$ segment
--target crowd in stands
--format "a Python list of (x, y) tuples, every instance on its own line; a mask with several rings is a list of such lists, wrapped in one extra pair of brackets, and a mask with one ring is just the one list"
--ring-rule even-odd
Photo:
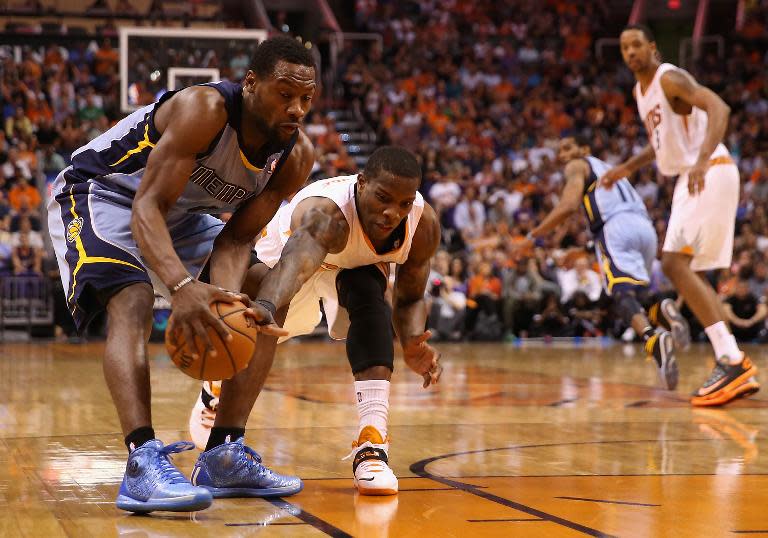
[[(376, 129), (381, 141), (405, 145), (421, 155), (424, 173), (423, 193), (440, 213), (444, 231), (444, 250), (436, 257), (432, 277), (432, 324), (443, 338), (499, 339), (503, 336), (554, 336), (615, 335), (621, 331), (602, 292), (591, 242), (583, 217), (575, 218), (526, 255), (514, 257), (511, 249), (556, 203), (563, 177), (556, 155), (558, 140), (576, 131), (589, 137), (594, 155), (614, 165), (643, 148), (646, 142), (631, 93), (634, 78), (615, 56), (596, 58), (594, 42), (601, 37), (617, 38), (615, 27), (608, 24), (606, 2), (567, 2), (563, 0), (492, 2), (357, 0), (357, 30), (381, 33), (384, 46), (349, 46), (342, 72), (347, 102)], [(720, 94), (732, 108), (727, 144), (738, 161), (743, 180), (733, 267), (712, 277), (741, 338), (765, 338), (765, 268), (768, 237), (768, 57), (765, 53), (768, 2), (750, 2), (741, 32), (729, 37), (725, 61), (709, 53), (690, 69), (699, 80)], [(662, 177), (653, 166), (641, 170), (632, 180), (648, 207), (662, 245), (676, 178)], [(651, 290), (655, 297), (674, 295), (657, 262), (652, 275)]]
[[(347, 47), (338, 76), (344, 85), (343, 106), (351, 107), (377, 132), (379, 143), (401, 144), (417, 152), (424, 166), (423, 194), (441, 215), (443, 242), (430, 274), (430, 323), (440, 338), (487, 340), (532, 336), (593, 336), (622, 334), (602, 289), (585, 220), (576, 217), (525, 255), (512, 256), (512, 247), (556, 204), (563, 177), (555, 152), (560, 138), (576, 131), (589, 136), (594, 155), (614, 165), (645, 146), (645, 137), (631, 95), (632, 75), (614, 58), (596, 59), (594, 43), (608, 28), (602, 1), (576, 3), (559, 0), (493, 2), (358, 0), (356, 18), (360, 30), (381, 33), (384, 46)], [(71, 151), (103, 132), (119, 118), (118, 55), (110, 40), (73, 42), (67, 46), (25, 47), (19, 63), (10, 49), (0, 48), (3, 123), (0, 135), (0, 271), (5, 275), (40, 275), (59, 282), (43, 224), (48, 182), (67, 164)], [(750, 340), (765, 338), (768, 220), (768, 74), (764, 46), (753, 44), (767, 36), (765, 1), (749, 11), (741, 34), (730, 38), (726, 62), (707, 54), (691, 69), (701, 82), (717, 91), (733, 109), (727, 143), (741, 169), (743, 188), (739, 209), (732, 269), (712, 275), (738, 337)], [(305, 123), (318, 155), (312, 178), (354, 173), (359, 169), (327, 112), (318, 106)], [(645, 201), (662, 243), (675, 181), (647, 167), (632, 180)], [(202, 59), (236, 79), (246, 66), (247, 50), (228, 59), (214, 55)], [(655, 296), (675, 295), (657, 262), (650, 287)], [(159, 61), (149, 54), (133, 66), (151, 74)], [(151, 101), (154, 88), (138, 102)]]

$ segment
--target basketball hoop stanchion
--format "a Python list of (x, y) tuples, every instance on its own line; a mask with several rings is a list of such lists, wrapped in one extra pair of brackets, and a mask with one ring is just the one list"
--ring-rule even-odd
[[(132, 53), (140, 43), (156, 49), (159, 46), (167, 46), (181, 53), (181, 59), (189, 58), (195, 50), (222, 50), (223, 57), (218, 58), (227, 63), (242, 50), (249, 50), (269, 36), (267, 30), (241, 29), (156, 28), (136, 27), (120, 27), (119, 35), (120, 107), (122, 112), (128, 114), (140, 108), (139, 104), (129, 100), (129, 88), (135, 83), (148, 82), (137, 78), (130, 68)], [(162, 66), (146, 76), (153, 82), (166, 80), (166, 90), (178, 89), (184, 85), (179, 83), (179, 78), (195, 78), (199, 79), (196, 83), (221, 79), (220, 69), (206, 66), (201, 60), (200, 65), (189, 65), (189, 61), (181, 64)], [(165, 40), (165, 45), (158, 44), (159, 40)]]

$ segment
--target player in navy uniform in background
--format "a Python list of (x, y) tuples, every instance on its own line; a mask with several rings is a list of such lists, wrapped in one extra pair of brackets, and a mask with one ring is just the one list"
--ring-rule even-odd
[[(595, 248), (606, 293), (612, 297), (615, 306), (625, 323), (644, 339), (646, 352), (655, 360), (663, 386), (671, 391), (676, 387), (678, 380), (678, 369), (675, 357), (672, 333), (666, 331), (656, 332), (639, 301), (646, 295), (650, 279), (650, 269), (657, 252), (657, 237), (643, 201), (626, 178), (621, 178), (612, 189), (600, 185), (599, 179), (609, 168), (608, 164), (590, 155), (589, 143), (580, 136), (572, 136), (561, 139), (557, 158), (563, 166), (566, 181), (557, 205), (529, 235), (519, 248), (530, 247), (534, 240), (552, 231), (582, 207), (595, 241)], [(685, 329), (673, 339), (680, 345), (685, 346), (691, 337)], [(663, 311), (674, 308), (674, 302), (668, 299), (669, 303)]]
[[(194, 487), (170, 461), (169, 454), (192, 448), (188, 442), (164, 446), (155, 436), (151, 419), (149, 366), (145, 347), (150, 333), (155, 289), (170, 291), (174, 326), (191, 342), (195, 334), (209, 348), (208, 326), (227, 339), (227, 327), (208, 310), (213, 301), (232, 301), (243, 285), (249, 267), (254, 240), (286, 198), (303, 186), (314, 161), (313, 146), (298, 126), (310, 109), (316, 86), (314, 62), (310, 50), (289, 37), (276, 37), (259, 44), (243, 84), (220, 81), (166, 93), (158, 102), (138, 110), (73, 154), (72, 164), (56, 178), (48, 206), (50, 231), (70, 309), (80, 331), (99, 310), (107, 309), (108, 321), (104, 371), (130, 454), (116, 506), (136, 513), (157, 510), (192, 511), (209, 506), (214, 496), (290, 495), (302, 489), (300, 478), (272, 473), (242, 440), (248, 410), (243, 410), (242, 397), (267, 370), (255, 360), (247, 369), (223, 384), (220, 407), (243, 419), (211, 431), (218, 457), (208, 456), (207, 482)], [(285, 334), (273, 321), (273, 305), (253, 303), (247, 312), (268, 334)], [(197, 279), (205, 264), (209, 263), (210, 285)], [(212, 215), (234, 211), (226, 225)]]

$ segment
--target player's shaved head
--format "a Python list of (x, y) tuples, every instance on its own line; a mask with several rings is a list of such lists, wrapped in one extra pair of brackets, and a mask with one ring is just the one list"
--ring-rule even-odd
[(417, 179), (420, 183), (422, 175), (421, 167), (415, 155), (410, 151), (402, 147), (394, 146), (384, 146), (379, 148), (371, 155), (366, 164), (364, 169), (364, 173), (367, 178), (372, 179), (380, 177), (383, 172), (388, 172), (394, 176)]

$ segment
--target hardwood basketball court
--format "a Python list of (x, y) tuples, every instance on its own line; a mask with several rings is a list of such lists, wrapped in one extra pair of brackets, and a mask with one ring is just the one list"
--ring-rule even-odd
[[(482, 537), (621, 536), (631, 537), (768, 535), (768, 461), (762, 452), (768, 448), (760, 433), (768, 419), (768, 401), (762, 392), (722, 409), (692, 409), (685, 398), (710, 372), (706, 347), (696, 347), (681, 356), (681, 385), (675, 394), (658, 389), (655, 369), (645, 361), (639, 346), (583, 346), (441, 345), (446, 370), (437, 389), (426, 390), (398, 359), (392, 387), (390, 463), (401, 482), (398, 497), (368, 498), (355, 495), (349, 461), (340, 461), (349, 451), (357, 426), (351, 379), (342, 344), (311, 342), (282, 345), (265, 390), (251, 416), (247, 441), (277, 470), (299, 474), (305, 481), (305, 491), (288, 499), (217, 499), (210, 509), (192, 514), (156, 513), (133, 517), (114, 508), (114, 500), (124, 469), (126, 452), (101, 371), (102, 344), (0, 344), (0, 504), (0, 536), (118, 536), (135, 537), (244, 536)], [(161, 346), (152, 346), (153, 415), (157, 435), (166, 443), (188, 438), (186, 422), (199, 385), (176, 370)], [(188, 475), (197, 455), (192, 451), (176, 456), (182, 470)], [(760, 368), (766, 361), (763, 347), (748, 349)]]

